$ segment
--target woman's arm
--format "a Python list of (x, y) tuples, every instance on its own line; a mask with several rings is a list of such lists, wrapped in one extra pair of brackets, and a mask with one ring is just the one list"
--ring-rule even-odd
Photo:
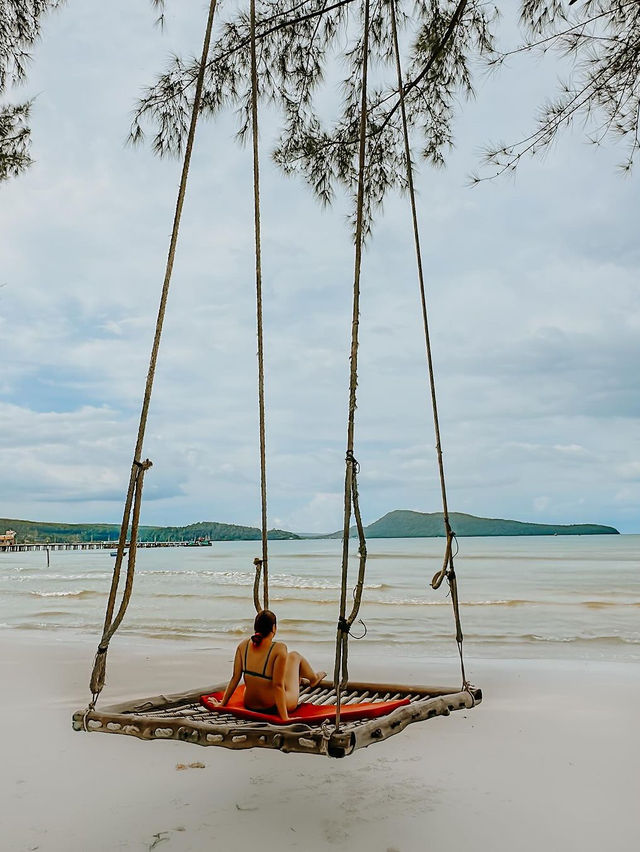
[(242, 665), (241, 644), (237, 647), (234, 659), (234, 666), (233, 673), (220, 704), (225, 707), (239, 683), (242, 676)]
[(278, 713), (283, 720), (289, 719), (286, 701), (286, 694), (285, 690), (284, 679), (287, 657), (287, 653), (286, 646), (282, 646), (282, 648), (277, 650), (277, 655), (274, 661), (272, 679), (275, 703)]

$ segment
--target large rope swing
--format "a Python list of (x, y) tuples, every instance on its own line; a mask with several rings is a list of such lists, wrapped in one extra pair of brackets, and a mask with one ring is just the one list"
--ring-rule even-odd
[[(396, 0), (390, 0), (390, 13), (414, 240), (446, 538), (443, 566), (430, 583), (437, 590), (446, 577), (450, 588), (462, 677), (462, 687), (421, 687), (393, 684), (354, 683), (348, 677), (348, 638), (360, 608), (364, 586), (367, 552), (358, 498), (358, 463), (355, 457), (355, 415), (357, 398), (359, 327), (367, 135), (368, 56), (370, 0), (363, 4), (363, 51), (359, 126), (354, 270), (346, 450), (340, 598), (333, 683), (325, 682), (301, 692), (301, 703), (335, 706), (335, 722), (281, 727), (238, 719), (223, 711), (212, 712), (202, 707), (199, 698), (221, 686), (209, 686), (178, 695), (132, 700), (98, 713), (95, 706), (105, 683), (108, 645), (123, 619), (131, 597), (144, 475), (153, 463), (141, 458), (151, 395), (187, 183), (217, 0), (211, 0), (197, 80), (164, 278), (128, 489), (103, 629), (90, 678), (91, 699), (87, 708), (74, 714), (74, 728), (127, 734), (146, 739), (176, 738), (204, 745), (220, 745), (231, 748), (263, 747), (341, 757), (403, 730), (408, 724), (476, 705), (481, 699), (481, 692), (466, 681), (453, 546), (455, 538), (449, 519), (415, 193), (396, 16)], [(261, 238), (258, 101), (259, 97), (255, 0), (250, 0), (250, 107), (252, 140), (259, 428), (262, 556), (255, 559), (254, 604), (256, 610), (269, 607), (264, 351)], [(386, 717), (342, 722), (342, 706), (403, 698), (407, 704)], [(355, 520), (359, 544), (359, 563), (351, 610), (347, 615), (349, 543), (352, 515)], [(126, 575), (121, 603), (114, 617), (129, 526), (130, 538)]]

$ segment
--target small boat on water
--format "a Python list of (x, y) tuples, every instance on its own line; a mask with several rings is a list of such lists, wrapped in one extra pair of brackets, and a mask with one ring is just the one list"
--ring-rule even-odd
[(185, 546), (190, 547), (208, 547), (212, 546), (211, 540), (201, 537), (191, 542), (187, 542)]
[[(116, 557), (118, 552), (117, 550), (114, 550), (110, 552), (110, 556), (115, 557)], [(126, 552), (125, 550), (123, 555), (127, 555), (127, 550)]]

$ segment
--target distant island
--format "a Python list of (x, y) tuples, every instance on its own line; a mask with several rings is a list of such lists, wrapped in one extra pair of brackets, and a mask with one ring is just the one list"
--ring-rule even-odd
[[(451, 527), (458, 537), (566, 535), (588, 535), (619, 534), (618, 530), (610, 526), (594, 524), (550, 525), (503, 519), (484, 518), (468, 514), (454, 512), (450, 514)], [(365, 528), (366, 538), (392, 538), (441, 537), (445, 535), (442, 512), (424, 513), (406, 510), (395, 510), (385, 515)], [(331, 538), (342, 538), (342, 531), (337, 531), (326, 537)], [(351, 527), (351, 537), (356, 534), (355, 527)]]
[[(596, 524), (553, 525), (523, 522), (513, 520), (485, 518), (461, 513), (452, 513), (450, 517), (453, 530), (459, 537), (476, 536), (604, 535), (616, 535), (620, 532), (614, 527)], [(118, 541), (119, 526), (111, 524), (64, 524), (0, 518), (0, 530), (15, 530), (17, 541), (25, 543), (50, 542), (75, 543), (95, 541)], [(259, 528), (214, 522), (199, 522), (184, 526), (142, 526), (139, 530), (139, 541), (194, 541), (200, 538), (216, 541), (260, 540), (261, 534)], [(394, 510), (365, 527), (366, 538), (397, 538), (444, 537), (443, 513), (424, 513), (406, 510)], [(269, 540), (335, 539), (343, 536), (341, 531), (324, 534), (300, 534), (278, 529), (268, 531)], [(350, 534), (355, 537), (356, 531), (353, 526)]]

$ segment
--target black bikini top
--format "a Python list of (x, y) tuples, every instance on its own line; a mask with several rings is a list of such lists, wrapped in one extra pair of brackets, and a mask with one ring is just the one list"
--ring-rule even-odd
[(274, 643), (272, 643), (266, 656), (262, 671), (261, 673), (253, 671), (247, 669), (247, 655), (249, 644), (249, 642), (245, 645), (243, 675), (249, 675), (269, 680), (273, 678), (265, 673), (266, 671), (270, 655), (274, 647)]

